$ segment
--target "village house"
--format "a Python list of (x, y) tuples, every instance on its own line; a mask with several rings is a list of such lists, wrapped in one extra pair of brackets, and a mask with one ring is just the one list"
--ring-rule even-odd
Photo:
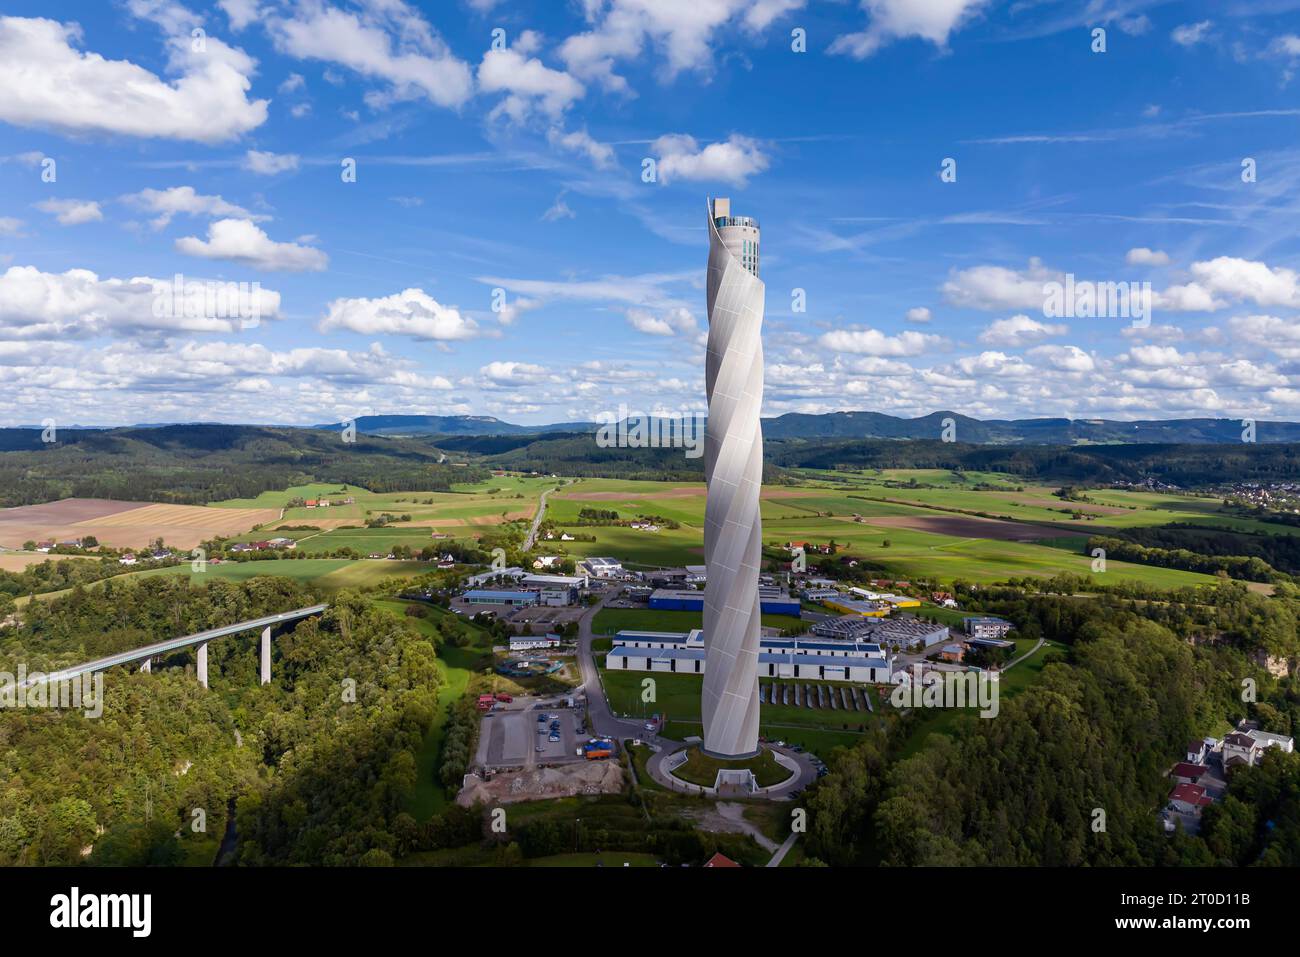
[(955, 663), (960, 663), (963, 659), (965, 651), (965, 647), (961, 644), (946, 644), (941, 650), (940, 657), (943, 661)]
[(1169, 795), (1169, 802), (1171, 807), (1180, 813), (1199, 816), (1203, 808), (1213, 803), (1203, 787), (1197, 784), (1187, 783), (1178, 783)]
[(1207, 766), (1186, 762), (1179, 762), (1169, 773), (1169, 777), (1178, 783), (1196, 784), (1209, 770)]

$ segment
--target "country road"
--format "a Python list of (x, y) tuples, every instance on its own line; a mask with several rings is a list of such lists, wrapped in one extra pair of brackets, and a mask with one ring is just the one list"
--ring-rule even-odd
[(531, 527), (523, 546), (523, 551), (530, 551), (534, 546), (538, 532), (545, 513), (547, 496), (552, 492), (558, 491), (559, 487), (544, 490), (540, 496), (538, 508)]

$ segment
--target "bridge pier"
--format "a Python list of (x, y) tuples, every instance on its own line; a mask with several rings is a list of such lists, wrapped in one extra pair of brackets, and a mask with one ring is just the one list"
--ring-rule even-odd
[(262, 632), (260, 644), (260, 655), (261, 667), (260, 672), (262, 685), (270, 684), (271, 678), (271, 627), (267, 626)]
[(208, 642), (203, 642), (197, 646), (197, 654), (196, 667), (198, 680), (201, 685), (205, 689), (209, 687), (208, 671)]
[(140, 673), (151, 673), (151, 659), (145, 658), (139, 669)]

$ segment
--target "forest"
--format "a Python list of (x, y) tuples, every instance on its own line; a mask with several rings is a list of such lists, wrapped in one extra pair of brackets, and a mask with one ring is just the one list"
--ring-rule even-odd
[[(233, 808), (238, 864), (344, 864), (389, 862), (397, 847), (394, 825), (416, 786), (416, 753), (435, 715), (440, 681), (434, 644), (397, 617), (345, 592), (320, 616), (303, 621), (274, 641), (273, 684), (258, 685), (256, 632), (214, 641), (209, 648), (210, 690), (202, 689), (192, 672), (192, 652), (183, 651), (155, 664), (152, 675), (121, 667), (105, 675), (103, 716), (89, 719), (79, 711), (0, 711), (0, 749), (5, 787), (0, 794), (0, 864), (212, 864)], [(45, 669), (172, 636), (311, 604), (318, 596), (288, 579), (258, 578), (237, 585), (219, 581), (198, 588), (178, 578), (112, 582), (33, 604), (20, 625), (0, 630), (0, 670)]]
[[(953, 734), (932, 736), (920, 752), (902, 757), (909, 719), (849, 750), (835, 751), (831, 773), (811, 794), (810, 855), (828, 864), (1081, 866), (1300, 863), (1300, 755), (1271, 750), (1260, 767), (1232, 773), (1227, 800), (1207, 811), (1202, 835), (1165, 834), (1156, 814), (1170, 787), (1165, 771), (1182, 756), (1186, 741), (1248, 716), (1278, 734), (1300, 733), (1300, 691), (1294, 677), (1275, 679), (1254, 663), (1256, 650), (1296, 655), (1295, 612), (1292, 601), (1269, 601), (1232, 582), (1158, 605), (1106, 593), (1088, 601), (1045, 595), (1024, 595), (1011, 588), (986, 597), (983, 608), (1010, 617), (1022, 637), (1050, 636), (1071, 645), (1069, 660), (1054, 654), (1033, 686), (1003, 702), (998, 720), (962, 719)], [(1258, 698), (1242, 702), (1245, 679), (1258, 688)]]
[[(1088, 539), (1085, 550), (1089, 554), (1095, 554), (1097, 549), (1103, 550), (1106, 557), (1110, 559), (1211, 574), (1224, 574), (1231, 578), (1249, 581), (1266, 582), (1290, 580), (1291, 576), (1280, 573), (1262, 558), (1254, 556), (1223, 554), (1206, 554), (1186, 548), (1168, 548), (1144, 545), (1134, 541), (1111, 536), (1094, 536)], [(1222, 544), (1215, 546), (1210, 535), (1200, 541), (1204, 546), (1223, 548)]]
[[(1188, 523), (1171, 523), (1164, 525), (1127, 528), (1113, 532), (1116, 536), (1148, 548), (1183, 549), (1209, 556), (1240, 556), (1257, 559), (1288, 575), (1300, 574), (1300, 534), (1275, 533), (1271, 534), (1257, 534), (1233, 531), (1219, 527), (1200, 526)], [(1288, 513), (1272, 513), (1283, 516)]]

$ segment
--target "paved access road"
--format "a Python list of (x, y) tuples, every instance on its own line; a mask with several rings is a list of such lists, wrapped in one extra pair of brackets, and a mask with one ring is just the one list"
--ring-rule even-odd
[[(586, 696), (589, 722), (595, 735), (613, 737), (620, 741), (629, 738), (639, 738), (645, 735), (642, 721), (616, 718), (610, 708), (599, 676), (592, 647), (594, 636), (592, 629), (594, 617), (606, 603), (621, 593), (623, 587), (615, 586), (604, 594), (579, 620), (577, 654), (582, 683), (577, 690)], [(681, 744), (660, 739), (661, 743), (676, 749)]]
[[(621, 742), (629, 738), (648, 738), (661, 749), (646, 762), (649, 773), (668, 788), (674, 784), (661, 769), (662, 761), (669, 755), (683, 747), (685, 743), (656, 735), (648, 735), (641, 720), (617, 718), (611, 710), (599, 677), (592, 646), (594, 636), (592, 625), (595, 615), (609, 601), (621, 594), (622, 586), (616, 586), (605, 594), (579, 619), (578, 659), (582, 683), (579, 690), (586, 696), (589, 722), (594, 733), (615, 738)], [(806, 754), (796, 753), (787, 749), (779, 750), (799, 764), (800, 773), (781, 787), (769, 793), (768, 797), (783, 799), (793, 790), (805, 788), (816, 779), (816, 769)]]

